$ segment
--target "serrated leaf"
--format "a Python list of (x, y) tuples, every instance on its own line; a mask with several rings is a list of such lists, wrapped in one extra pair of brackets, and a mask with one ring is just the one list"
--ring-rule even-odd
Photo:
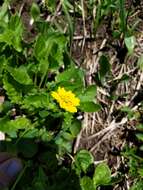
[(89, 177), (85, 176), (80, 179), (80, 183), (82, 190), (96, 190), (96, 186), (93, 184), (93, 180)]
[(10, 75), (19, 83), (25, 85), (31, 85), (32, 83), (32, 81), (29, 75), (28, 74), (27, 69), (23, 66), (18, 67), (20, 68), (13, 68), (9, 66), (8, 65), (7, 69)]
[(86, 172), (88, 168), (94, 161), (94, 159), (91, 153), (86, 150), (81, 150), (76, 154), (75, 159), (74, 165), (77, 173), (80, 174), (83, 170), (86, 174)]
[(85, 112), (96, 112), (100, 110), (101, 108), (102, 107), (98, 104), (96, 104), (93, 102), (87, 101), (89, 102), (81, 102), (80, 105), (80, 109)]
[(10, 121), (8, 117), (6, 116), (2, 118), (0, 118), (0, 131), (1, 131), (7, 134), (12, 138), (16, 138), (17, 136), (17, 131), (16, 133), (17, 130), (12, 128), (14, 127), (10, 125)]
[(14, 103), (20, 103), (21, 105), (22, 101), (22, 93), (16, 90), (16, 89), (9, 81), (7, 76), (5, 75), (3, 79), (3, 87), (6, 91), (6, 93), (13, 104)]
[(46, 93), (38, 93), (40, 94), (36, 94), (30, 95), (24, 98), (23, 103), (23, 107), (29, 109), (33, 110), (31, 109), (35, 108), (43, 108), (47, 107), (48, 109), (49, 101), (49, 95)]
[(7, 117), (3, 117), (5, 118), (0, 118), (0, 131), (1, 131), (8, 134), (9, 136), (13, 138), (16, 137), (17, 137), (17, 132), (21, 129), (27, 129), (27, 128), (32, 126), (31, 122), (26, 118), (24, 117), (19, 117), (14, 120), (9, 120), (9, 118)]
[(106, 185), (110, 184), (111, 178), (111, 172), (108, 166), (106, 165), (108, 164), (102, 163), (98, 165), (97, 166), (94, 173), (93, 180), (95, 185)]

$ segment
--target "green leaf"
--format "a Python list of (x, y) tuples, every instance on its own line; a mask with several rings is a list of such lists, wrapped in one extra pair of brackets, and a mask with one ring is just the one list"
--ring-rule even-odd
[(73, 137), (76, 137), (79, 133), (81, 129), (81, 122), (77, 120), (76, 120), (71, 124), (70, 129), (70, 131)]
[(43, 110), (39, 112), (40, 117), (45, 118), (49, 115), (49, 112), (45, 110)]
[(17, 145), (19, 153), (20, 153), (26, 158), (31, 158), (36, 154), (38, 150), (38, 146), (33, 140), (27, 139), (23, 139), (19, 141)]
[(93, 180), (95, 185), (106, 185), (110, 184), (111, 180), (111, 172), (108, 166), (106, 165), (108, 164), (102, 163), (98, 165), (97, 166), (95, 170), (94, 177), (93, 175)]
[(31, 15), (34, 20), (37, 21), (39, 19), (40, 15), (40, 11), (39, 7), (36, 3), (32, 3), (31, 11)]
[(132, 190), (142, 190), (143, 188), (143, 180), (139, 180), (141, 181), (135, 181), (131, 188), (129, 189)]
[(143, 134), (141, 133), (137, 133), (136, 136), (140, 141), (143, 141)]
[(56, 9), (56, 1), (51, 0), (49, 1), (50, 0), (46, 0), (44, 1), (45, 5), (48, 9), (49, 10), (53, 13)]
[(27, 128), (32, 126), (31, 122), (30, 121), (30, 120), (25, 117), (18, 117), (14, 120), (11, 120), (10, 123), (11, 126), (13, 126), (13, 129), (27, 129)]
[(8, 13), (7, 15), (9, 7), (9, 2), (6, 0), (5, 0), (1, 7), (0, 8), (0, 22), (3, 21), (7, 22), (8, 20)]
[(99, 63), (100, 67), (99, 72), (100, 79), (103, 80), (107, 74), (108, 72), (109, 74), (110, 70), (111, 67), (107, 57), (103, 55), (100, 57)]
[(137, 129), (142, 130), (143, 130), (143, 124), (138, 124), (136, 127)]
[(36, 59), (40, 61), (40, 59), (41, 61), (44, 57), (46, 61), (47, 59), (49, 63), (49, 68), (51, 69), (55, 69), (57, 70), (62, 64), (63, 66), (63, 54), (66, 47), (66, 38), (61, 34), (57, 32), (52, 32), (48, 31), (46, 35), (42, 35), (41, 33), (37, 39), (36, 44), (34, 50), (34, 52)]
[(83, 93), (79, 95), (79, 98), (81, 102), (87, 102), (90, 101), (88, 100), (93, 101), (96, 95), (96, 91), (97, 89), (95, 85), (90, 85), (92, 86), (89, 86), (85, 89)]
[(141, 177), (143, 177), (143, 168), (138, 168), (138, 172)]
[(34, 51), (35, 56), (40, 62), (42, 58), (43, 60), (44, 55), (45, 57), (46, 51), (45, 53), (46, 45), (45, 40), (43, 36), (41, 35), (39, 35), (36, 41), (36, 42), (35, 46)]
[(17, 132), (21, 129), (26, 129), (32, 126), (31, 122), (28, 119), (24, 117), (19, 117), (14, 120), (9, 120), (9, 118), (7, 117), (3, 117), (5, 118), (0, 118), (0, 131), (7, 133), (10, 137), (17, 137)]
[(83, 171), (86, 173), (87, 170), (90, 165), (93, 164), (94, 160), (94, 159), (91, 153), (86, 150), (81, 150), (76, 154), (75, 159), (74, 166), (76, 170), (77, 174), (79, 174)]
[(28, 138), (28, 139), (32, 138), (39, 137), (39, 130), (37, 128), (33, 127), (32, 128), (32, 124), (29, 129), (30, 130), (25, 130), (27, 131), (23, 133), (23, 131), (20, 133), (18, 134), (24, 138)]
[(42, 93), (36, 94), (36, 93), (32, 95), (26, 96), (23, 101), (23, 108), (26, 108), (32, 110), (35, 108), (48, 108), (49, 102), (49, 97), (48, 93), (44, 93), (40, 92)]
[(63, 132), (62, 135), (63, 138), (68, 141), (72, 141), (73, 140), (73, 136), (68, 132)]
[(0, 34), (0, 42), (5, 42), (7, 45), (12, 46), (19, 52), (23, 51), (22, 50), (21, 41), (22, 40), (23, 26), (21, 20), (21, 19), (17, 14), (13, 16), (11, 16), (11, 17), (7, 27), (4, 32)]
[(2, 118), (0, 118), (0, 131), (1, 131), (7, 134), (12, 138), (13, 138), (17, 137), (17, 133), (15, 132), (18, 131), (14, 128), (12, 128), (14, 127), (10, 125), (10, 121), (8, 117), (6, 116)]
[(138, 65), (141, 70), (143, 70), (143, 53), (138, 59), (137, 65)]
[(125, 37), (124, 42), (125, 40), (125, 44), (128, 50), (128, 52), (130, 55), (133, 54), (136, 43), (136, 41), (135, 36), (131, 36), (129, 37)]
[(7, 64), (7, 60), (5, 56), (4, 55), (0, 57), (0, 77), (3, 77), (3, 74), (2, 76), (4, 69), (5, 65)]
[(75, 93), (78, 95), (77, 91), (80, 91), (81, 93), (83, 85), (84, 74), (82, 70), (78, 69), (73, 66), (70, 68), (69, 68), (63, 72), (57, 75), (56, 80), (57, 84), (58, 82), (60, 87), (61, 86), (66, 87), (66, 89), (74, 91), (72, 90), (75, 90)]
[(38, 71), (43, 75), (44, 73), (44, 76), (47, 72), (49, 67), (49, 64), (47, 60), (43, 59), (41, 60), (40, 61), (38, 67)]
[(96, 190), (96, 186), (93, 184), (93, 180), (89, 177), (85, 176), (80, 179), (80, 183), (82, 190)]
[(87, 101), (89, 102), (84, 102), (82, 103), (81, 101), (80, 105), (80, 109), (85, 112), (96, 112), (100, 110), (101, 108), (102, 107), (98, 104), (96, 104), (93, 102)]
[(74, 68), (76, 67), (72, 67), (68, 69), (61, 73), (57, 75), (56, 80), (57, 82), (68, 81), (69, 80), (73, 81), (78, 77), (74, 75), (78, 74), (78, 69)]
[(6, 91), (6, 93), (11, 101), (13, 103), (17, 103), (21, 104), (22, 102), (22, 93), (21, 92), (16, 90), (16, 89), (9, 81), (8, 77), (5, 75), (3, 79), (3, 87)]
[(28, 75), (26, 67), (22, 66), (21, 66), (18, 68), (13, 68), (9, 66), (8, 65), (7, 69), (11, 76), (19, 83), (25, 85), (31, 85), (32, 83), (32, 81), (29, 75)]

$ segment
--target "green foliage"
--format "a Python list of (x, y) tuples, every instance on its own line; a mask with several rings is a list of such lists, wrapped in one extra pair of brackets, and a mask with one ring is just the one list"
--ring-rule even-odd
[(33, 3), (31, 9), (31, 15), (34, 21), (38, 20), (40, 16), (40, 11), (39, 6), (35, 3)]
[[(11, 16), (11, 17), (8, 23), (7, 23), (3, 21), (2, 24), (3, 31), (4, 32), (0, 33), (0, 43), (2, 43), (2, 42), (11, 47), (12, 46), (16, 51), (20, 52), (22, 51), (22, 47), (21, 40), (22, 40), (23, 26), (20, 18), (17, 14), (13, 16)], [(3, 27), (4, 26), (6, 27)]]
[(75, 159), (74, 165), (73, 165), (78, 175), (83, 171), (86, 173), (86, 172), (88, 168), (93, 162), (93, 160), (94, 160), (92, 155), (86, 150), (81, 150), (76, 154)]
[(119, 0), (119, 4), (120, 14), (119, 13), (120, 17), (120, 28), (124, 35), (125, 35), (127, 31), (126, 18), (125, 2), (125, 0)]
[(100, 80), (103, 80), (107, 74), (110, 70), (110, 64), (107, 57), (102, 55), (99, 62), (100, 66), (99, 72), (99, 76)]
[(117, 9), (117, 2), (119, 1), (112, 0), (108, 1), (110, 0), (102, 0), (97, 4), (96, 9), (96, 18), (94, 22), (94, 28), (95, 32), (96, 32), (98, 28), (104, 17), (105, 16), (106, 16)]
[(23, 65), (18, 68), (13, 68), (9, 66), (6, 68), (9, 73), (13, 78), (14, 80), (21, 84), (26, 85), (31, 85), (32, 83), (32, 81), (29, 76), (27, 72), (26, 66), (25, 68)]
[(93, 184), (93, 180), (89, 177), (85, 176), (82, 178), (81, 178), (80, 182), (82, 190), (96, 190), (96, 186)]
[(141, 179), (140, 181), (136, 181), (133, 185), (130, 190), (142, 190), (143, 188), (143, 181)]
[(129, 55), (130, 54), (133, 54), (136, 43), (136, 40), (134, 36), (129, 36), (131, 37), (125, 37), (125, 44), (128, 50)]
[[(85, 74), (84, 70), (76, 66), (70, 55), (70, 49), (74, 32), (73, 21), (71, 18), (70, 13), (74, 8), (72, 4), (68, 1), (61, 1), (61, 2), (62, 13), (66, 17), (68, 25), (67, 35), (55, 25), (44, 20), (41, 10), (37, 4), (33, 3), (29, 10), (29, 14), (33, 20), (30, 27), (34, 27), (33, 39), (24, 40), (25, 32), (29, 32), (27, 29), (22, 17), (22, 13), (13, 13), (9, 8), (9, 2), (5, 0), (0, 9), (0, 87), (2, 88), (5, 101), (0, 106), (0, 130), (6, 134), (6, 140), (1, 142), (0, 151), (6, 151), (10, 152), (16, 156), (19, 156), (25, 166), (10, 190), (32, 190), (34, 189), (43, 190), (47, 189), (52, 190), (62, 190), (66, 189), (85, 190), (89, 189), (96, 190), (101, 185), (108, 185), (110, 181), (111, 175), (109, 169), (105, 164), (97, 166), (95, 170), (93, 155), (88, 150), (81, 150), (74, 155), (72, 151), (75, 139), (79, 133), (82, 127), (82, 123), (77, 118), (76, 113), (71, 113), (62, 108), (60, 102), (56, 101), (52, 95), (52, 92), (57, 92), (58, 87), (62, 87), (67, 92), (73, 93), (73, 97), (79, 98), (80, 105), (76, 107), (77, 111), (90, 112), (100, 111), (101, 107), (96, 101), (96, 85), (86, 86), (84, 80)], [(100, 60), (99, 70), (98, 75), (102, 84), (110, 71), (110, 65), (106, 56), (102, 56)], [(45, 5), (54, 17), (55, 16), (52, 12), (56, 10), (56, 1), (45, 1)], [(102, 8), (108, 9), (112, 9), (107, 0)], [(89, 177), (87, 173), (93, 168), (93, 175)], [(99, 176), (105, 178), (99, 181)], [(102, 16), (106, 14), (102, 11)], [(90, 5), (94, 4), (91, 0)], [(67, 101), (62, 98), (62, 101)]]
[(100, 164), (96, 167), (95, 172), (93, 177), (93, 181), (96, 186), (101, 185), (106, 185), (110, 184), (111, 180), (111, 172), (109, 168), (106, 164), (102, 163), (103, 164)]
[(101, 108), (102, 107), (98, 104), (96, 104), (93, 102), (87, 101), (89, 102), (82, 102), (81, 105), (81, 110), (85, 112), (96, 112), (100, 110)]
[(139, 58), (137, 63), (140, 69), (143, 70), (143, 56), (142, 54)]

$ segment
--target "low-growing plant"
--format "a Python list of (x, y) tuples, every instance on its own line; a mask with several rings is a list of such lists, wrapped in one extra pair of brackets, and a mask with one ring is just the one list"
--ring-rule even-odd
[[(0, 9), (0, 93), (4, 100), (0, 105), (0, 129), (5, 135), (5, 141), (1, 142), (0, 151), (8, 151), (22, 159), (24, 167), (17, 179), (10, 190), (22, 189), (20, 190), (30, 190), (34, 189), (43, 190), (47, 189), (52, 190), (77, 189), (77, 190), (96, 189), (101, 185), (109, 185), (111, 182), (111, 171), (105, 163), (98, 165), (95, 169), (93, 156), (87, 150), (81, 150), (74, 155), (72, 152), (74, 141), (82, 127), (81, 122), (78, 118), (78, 112), (97, 112), (101, 107), (96, 101), (96, 85), (86, 86), (84, 82), (84, 70), (77, 67), (72, 59), (69, 55), (69, 49), (70, 39), (63, 33), (49, 23), (43, 20), (40, 16), (40, 10), (37, 4), (33, 4), (31, 10), (31, 17), (35, 32), (33, 40), (25, 40), (25, 34), (27, 31), (22, 21), (20, 13), (11, 13), (9, 9), (9, 2), (5, 0)], [(90, 171), (93, 172), (89, 176)], [(55, 6), (52, 3), (51, 7)]]

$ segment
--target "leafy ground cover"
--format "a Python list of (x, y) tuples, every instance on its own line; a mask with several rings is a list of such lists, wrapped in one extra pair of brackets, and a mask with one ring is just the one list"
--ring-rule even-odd
[(142, 84), (143, 80), (142, 33), (143, 21), (141, 1), (109, 0), (72, 1), (68, 0), (55, 1), (51, 0), (39, 1), (25, 0), (21, 1), (15, 0), (6, 0), (1, 2), (0, 13), (0, 130), (5, 136), (0, 145), (1, 151), (7, 151), (20, 158), (23, 163), (23, 169), (9, 189), (14, 190), (30, 190), (34, 189), (43, 190), (47, 189), (56, 190), (73, 189), (90, 190), (114, 190), (143, 190), (143, 172), (142, 168), (143, 162), (142, 153), (143, 149), (142, 145), (143, 137), (142, 131), (143, 127), (142, 120), (142, 99), (143, 95)]

